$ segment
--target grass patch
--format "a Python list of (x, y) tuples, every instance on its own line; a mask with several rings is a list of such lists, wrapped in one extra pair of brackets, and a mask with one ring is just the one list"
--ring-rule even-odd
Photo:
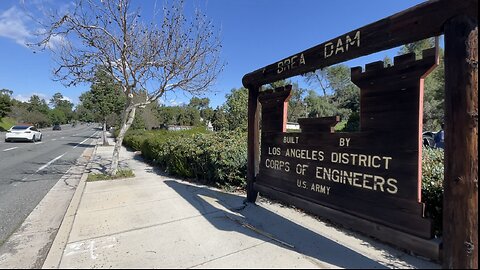
[(343, 120), (338, 123), (337, 124), (334, 128), (334, 130), (338, 132), (338, 131), (342, 131), (345, 128), (348, 121), (347, 120)]
[(120, 169), (115, 176), (112, 176), (108, 174), (101, 173), (97, 173), (89, 174), (87, 180), (85, 181), (90, 182), (96, 181), (111, 180), (125, 178), (130, 178), (135, 177), (135, 176), (134, 172), (130, 169)]
[(16, 121), (13, 119), (9, 117), (3, 117), (5, 118), (0, 118), (0, 131), (6, 131), (11, 128), (11, 127), (15, 125)]

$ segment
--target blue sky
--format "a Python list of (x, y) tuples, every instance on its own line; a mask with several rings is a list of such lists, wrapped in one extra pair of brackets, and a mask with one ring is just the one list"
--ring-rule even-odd
[[(223, 48), (221, 55), (227, 65), (215, 84), (205, 96), (210, 98), (212, 108), (221, 105), (232, 88), (242, 87), (241, 80), (245, 74), (358, 28), (386, 17), (423, 2), (418, 0), (387, 1), (383, 0), (353, 0), (337, 1), (315, 0), (219, 0), (187, 1), (187, 8), (198, 7), (221, 29), (220, 36), (222, 40)], [(0, 0), (0, 89), (6, 88), (14, 91), (13, 96), (20, 100), (27, 100), (32, 94), (36, 94), (48, 100), (54, 93), (59, 92), (76, 104), (81, 93), (89, 90), (89, 85), (82, 85), (68, 88), (53, 80), (52, 71), (55, 65), (49, 53), (34, 53), (24, 44), (35, 40), (34, 32), (38, 27), (25, 13), (24, 7), (28, 6), (28, 11), (32, 12), (34, 17), (42, 17), (41, 9), (54, 7), (61, 9), (70, 2), (60, 0)], [(393, 57), (399, 49), (393, 49), (347, 62), (346, 64), (352, 67), (383, 59), (386, 55)], [(162, 102), (168, 105), (188, 102), (191, 97), (179, 91), (163, 98)], [(156, 1), (145, 0), (135, 0), (147, 19)], [(302, 86), (307, 87), (300, 76), (291, 80)], [(165, 2), (161, 0), (157, 3)]]

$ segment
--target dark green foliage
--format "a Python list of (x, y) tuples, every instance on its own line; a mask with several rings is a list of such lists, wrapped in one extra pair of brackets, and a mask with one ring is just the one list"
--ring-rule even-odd
[(227, 114), (224, 109), (223, 106), (221, 107), (217, 107), (217, 108), (214, 112), (212, 119), (212, 123), (214, 131), (228, 130), (228, 125)]
[(178, 131), (154, 131), (134, 134), (129, 132), (125, 137), (124, 144), (137, 150), (141, 150), (144, 157), (164, 169), (170, 174), (188, 178), (194, 178), (208, 184), (223, 187), (239, 187), (244, 188), (246, 184), (246, 161), (247, 157), (246, 134), (232, 131), (213, 133), (200, 132), (198, 130)]
[(67, 119), (65, 114), (64, 111), (63, 111), (59, 109), (54, 109), (49, 112), (48, 116), (50, 119), (51, 123), (56, 124), (63, 124), (67, 123)]
[[(62, 121), (61, 122), (57, 122), (57, 120), (52, 119), (53, 124), (54, 123), (61, 123), (63, 124), (69, 122), (74, 118), (74, 114), (72, 110), (74, 104), (64, 98), (63, 94), (56, 92), (50, 100), (50, 104), (54, 107), (55, 110), (59, 110), (63, 113), (64, 119), (61, 117)], [(45, 104), (41, 104), (41, 106), (47, 105)], [(61, 114), (56, 113), (57, 116)], [(30, 103), (33, 104), (32, 100)], [(34, 97), (32, 96), (31, 100)], [(44, 100), (43, 103), (45, 103)]]
[(238, 129), (242, 131), (246, 131), (247, 127), (248, 117), (248, 89), (242, 87), (238, 89), (232, 89), (231, 93), (226, 95), (226, 99), (224, 107), (226, 113), (226, 117), (228, 124), (228, 130), (234, 130)]
[(347, 122), (345, 126), (341, 131), (344, 132), (355, 132), (360, 130), (360, 117), (358, 112), (352, 112), (349, 117)]
[(11, 112), (12, 102), (10, 96), (12, 93), (13, 92), (7, 89), (3, 89), (1, 90), (0, 91), (0, 119), (6, 116), (7, 116), (8, 113)]
[(425, 215), (433, 220), (433, 225), (434, 233), (437, 237), (442, 235), (443, 191), (444, 167), (444, 153), (443, 149), (435, 149), (427, 147), (424, 147), (422, 157), (422, 200), (425, 204)]
[(320, 96), (314, 91), (310, 90), (304, 100), (307, 105), (309, 113), (308, 112), (308, 117), (328, 117), (337, 115), (341, 115), (341, 109), (338, 109), (334, 104), (330, 102), (328, 97)]
[(159, 106), (156, 110), (157, 115), (158, 123), (162, 125), (171, 125), (192, 126), (201, 126), (202, 124), (201, 119), (200, 121), (202, 111), (193, 106)]
[(119, 85), (118, 85), (110, 74), (101, 68), (97, 68), (94, 80), (91, 85), (90, 90), (81, 94), (80, 99), (80, 104), (81, 108), (80, 112), (84, 109), (90, 112), (90, 116), (97, 122), (113, 125), (115, 123), (107, 123), (107, 119), (112, 115), (120, 116), (125, 105), (126, 99)]

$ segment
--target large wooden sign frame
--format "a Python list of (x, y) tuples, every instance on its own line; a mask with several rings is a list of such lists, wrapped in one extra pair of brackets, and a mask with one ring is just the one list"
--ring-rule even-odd
[[(434, 36), (445, 35), (445, 71), (446, 75), (445, 98), (445, 159), (443, 261), (445, 267), (466, 268), (477, 268), (478, 220), (478, 83), (477, 79), (478, 47), (478, 0), (457, 1), (440, 0), (426, 2), (318, 45), (247, 74), (243, 78), (243, 83), (249, 92), (247, 199), (254, 203), (259, 191), (392, 243), (432, 258), (438, 258), (440, 246), (438, 242), (427, 240), (431, 237), (429, 221), (423, 218), (420, 200), (420, 183), (421, 123), (423, 78), (435, 64), (435, 55), (430, 51), (425, 52), (423, 59), (417, 61), (409, 55), (396, 58), (393, 68), (383, 68), (383, 63), (368, 64), (364, 73), (361, 69), (352, 69), (352, 81), (361, 88), (361, 129), (360, 133), (336, 134), (331, 132), (331, 125), (336, 119), (303, 120), (302, 134), (285, 133), (285, 112), (290, 89), (279, 89), (272, 93), (261, 94), (259, 90), (262, 85), (302, 74), (358, 57)], [(319, 181), (334, 175), (325, 171), (329, 168), (344, 173), (344, 183), (333, 182), (323, 185)], [(382, 135), (394, 133), (383, 131), (399, 127), (406, 132), (398, 132), (402, 139), (392, 138), (399, 144), (387, 145)], [(262, 118), (271, 119), (262, 123), (262, 135), (259, 130), (260, 114), (259, 101), (262, 105)], [(356, 193), (351, 190), (352, 186), (362, 191)], [(372, 104), (384, 104), (382, 109)], [(259, 145), (260, 135), (262, 139), (261, 153)], [(393, 119), (394, 125), (387, 124)], [(358, 173), (352, 178), (351, 172)], [(391, 94), (384, 89), (392, 89)]]

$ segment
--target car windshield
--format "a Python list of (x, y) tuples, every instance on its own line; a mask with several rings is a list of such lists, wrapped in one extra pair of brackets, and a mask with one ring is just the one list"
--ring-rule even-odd
[(24, 130), (29, 128), (29, 126), (14, 126), (13, 125), (12, 130)]

